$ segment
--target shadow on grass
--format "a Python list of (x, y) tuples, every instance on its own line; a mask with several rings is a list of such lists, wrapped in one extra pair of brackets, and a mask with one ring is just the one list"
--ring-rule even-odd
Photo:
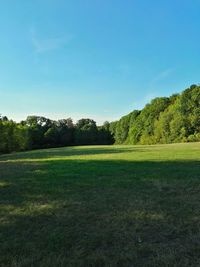
[(27, 159), (27, 157), (30, 159), (37, 159), (54, 158), (59, 157), (59, 158), (63, 157), (80, 156), (107, 154), (126, 153), (137, 151), (138, 152), (142, 152), (146, 150), (140, 147), (134, 146), (132, 148), (122, 147), (120, 148), (116, 146), (104, 146), (96, 148), (93, 146), (90, 147), (88, 146), (85, 147), (81, 147), (80, 149), (77, 147), (66, 147), (58, 148), (46, 149), (34, 150), (21, 153), (22, 152), (8, 154), (0, 155), (0, 161), (12, 160), (12, 158), (17, 159)]
[(200, 168), (199, 161), (167, 161), (163, 162), (147, 161), (95, 160), (53, 160), (41, 163), (21, 162), (0, 162), (0, 169), (1, 207), (0, 236), (1, 266), (126, 266), (198, 266), (200, 251), (200, 224), (199, 178)]

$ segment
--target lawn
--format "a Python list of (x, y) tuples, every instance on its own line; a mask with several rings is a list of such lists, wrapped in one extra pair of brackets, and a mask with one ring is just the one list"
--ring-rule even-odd
[(102, 267), (107, 266), (132, 267), (145, 266), (173, 267), (200, 266), (200, 143), (180, 144), (145, 146), (92, 146), (59, 148), (33, 151), (0, 156), (0, 267), (42, 267), (60, 267), (65, 266), (74, 267)]

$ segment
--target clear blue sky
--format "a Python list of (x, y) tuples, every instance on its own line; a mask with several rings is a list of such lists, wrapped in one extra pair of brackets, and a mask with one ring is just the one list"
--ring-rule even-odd
[(75, 120), (84, 117), (90, 117), (101, 123), (106, 120), (113, 120), (137, 108), (141, 108), (151, 99), (157, 96), (166, 96), (178, 92), (192, 84), (200, 82), (200, 0), (170, 0), (166, 1), (154, 0), (32, 0), (1, 0), (0, 6), (0, 113), (16, 120), (25, 119), (27, 115), (43, 115), (53, 119), (71, 117)]

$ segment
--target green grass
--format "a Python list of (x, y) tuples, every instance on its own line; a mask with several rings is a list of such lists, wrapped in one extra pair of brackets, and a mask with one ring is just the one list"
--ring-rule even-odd
[(101, 267), (105, 266), (136, 267), (157, 266), (162, 267), (183, 266), (200, 266), (200, 143), (187, 144), (160, 145), (148, 146), (106, 146), (74, 147), (33, 151), (0, 156), (0, 267), (46, 266), (68, 266)]

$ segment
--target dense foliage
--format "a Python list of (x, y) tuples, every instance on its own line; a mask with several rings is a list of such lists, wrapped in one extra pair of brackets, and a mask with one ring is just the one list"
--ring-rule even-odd
[(95, 121), (88, 119), (81, 119), (74, 125), (71, 118), (54, 121), (44, 117), (36, 116), (28, 116), (26, 120), (19, 123), (10, 120), (6, 117), (0, 117), (0, 153), (6, 153), (14, 151), (20, 151), (39, 148), (59, 147), (59, 146), (100, 144), (111, 144), (114, 142), (111, 134), (109, 130), (109, 124), (107, 121), (103, 126), (99, 127), (97, 126)]
[(110, 130), (114, 137), (116, 144), (151, 144), (162, 143), (183, 142), (200, 141), (200, 86), (194, 85), (184, 91), (180, 94), (173, 95), (170, 97), (165, 97), (155, 98), (140, 111), (134, 111), (126, 116), (123, 117), (118, 121), (110, 123)]
[(119, 121), (111, 122), (105, 122), (103, 126), (97, 126), (95, 121), (90, 119), (81, 119), (75, 125), (71, 118), (54, 121), (44, 117), (36, 116), (28, 116), (26, 120), (19, 123), (10, 120), (6, 117), (0, 117), (0, 152), (5, 153), (13, 151), (19, 151), (31, 149), (75, 145), (113, 144), (114, 142), (117, 144), (149, 144), (164, 143), (200, 141), (200, 86), (193, 85), (181, 93), (166, 97), (155, 98), (141, 110), (135, 110), (129, 114), (123, 117)]

